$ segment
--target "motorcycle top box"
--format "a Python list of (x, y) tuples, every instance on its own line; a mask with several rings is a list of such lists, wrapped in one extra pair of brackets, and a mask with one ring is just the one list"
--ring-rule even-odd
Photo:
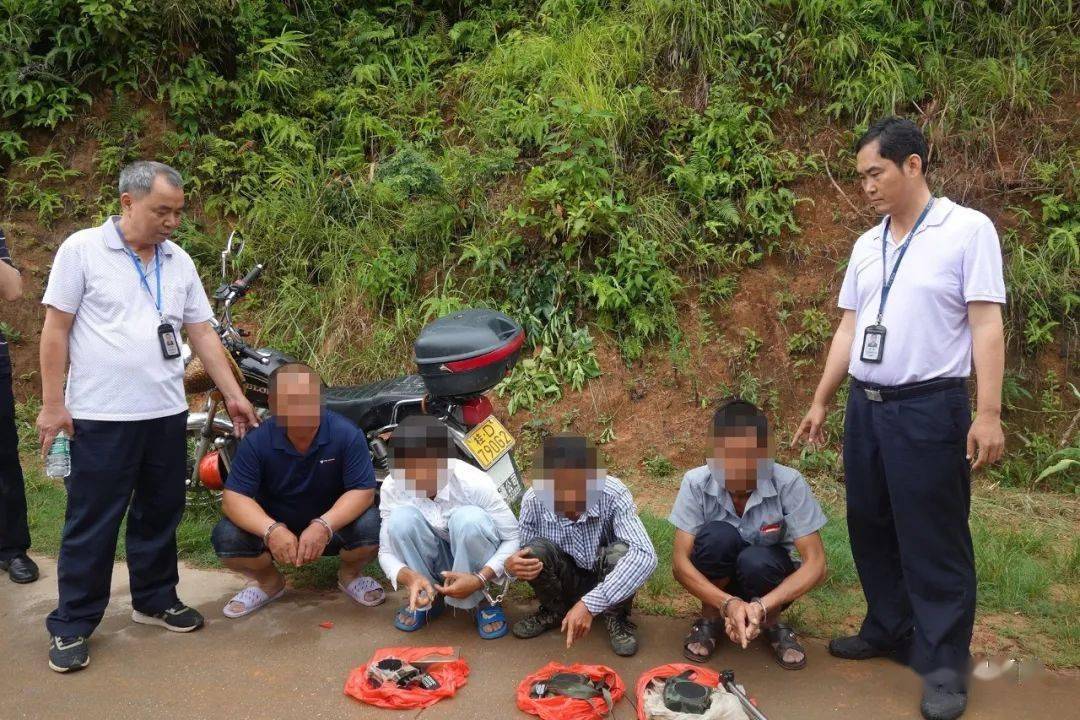
[(433, 396), (450, 397), (477, 395), (487, 391), (500, 382), (517, 363), (525, 337), (523, 329), (505, 314), (490, 309), (470, 309), (436, 319), (423, 328), (414, 344), (414, 360), (429, 391)]

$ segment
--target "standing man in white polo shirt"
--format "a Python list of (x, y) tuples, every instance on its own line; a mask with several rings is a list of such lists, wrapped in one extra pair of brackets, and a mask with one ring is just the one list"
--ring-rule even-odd
[[(101, 621), (109, 598), (112, 567), (120, 524), (127, 511), (126, 547), (134, 621), (185, 633), (203, 625), (202, 615), (178, 600), (176, 531), (185, 505), (186, 432), (187, 409), (178, 339), (181, 326), (221, 392), (239, 435), (258, 423), (255, 413), (232, 375), (221, 342), (210, 325), (212, 312), (191, 257), (168, 238), (179, 225), (185, 202), (181, 177), (175, 170), (158, 162), (138, 161), (122, 169), (119, 181), (121, 215), (70, 236), (57, 251), (45, 295), (46, 316), (41, 336), (42, 406), (37, 423), (44, 452), (61, 429), (71, 436), (71, 474), (66, 480), (68, 502), (58, 562), (59, 604), (45, 622), (51, 636), (50, 667), (58, 672), (81, 669), (89, 663), (87, 639)], [(70, 358), (65, 395), (63, 373)]]
[[(970, 471), (999, 460), (1005, 447), (999, 414), (1005, 350), (1001, 306), (1006, 300), (1000, 246), (992, 221), (977, 211), (932, 196), (925, 179), (928, 148), (921, 130), (910, 120), (889, 117), (874, 123), (856, 145), (858, 171), (865, 194), (885, 220), (856, 240), (838, 300), (843, 312), (811, 407), (793, 438), (820, 444), (827, 406), (847, 374), (852, 377), (845, 419), (844, 456), (848, 522), (853, 554), (869, 609), (858, 635), (832, 640), (830, 653), (853, 661), (898, 652), (924, 678), (922, 713), (929, 720), (958, 718), (966, 708), (969, 647), (975, 614), (976, 582), (973, 547), (969, 527)], [(966, 387), (973, 360), (978, 379), (976, 414), (973, 421)]]

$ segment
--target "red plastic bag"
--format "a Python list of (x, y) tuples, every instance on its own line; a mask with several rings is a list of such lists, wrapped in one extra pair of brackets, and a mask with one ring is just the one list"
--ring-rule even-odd
[(636, 684), (635, 693), (638, 720), (647, 720), (644, 711), (644, 693), (648, 684), (655, 679), (675, 677), (688, 670), (693, 671), (690, 680), (711, 687), (718, 687), (720, 678), (719, 674), (703, 666), (685, 663), (674, 663), (657, 667), (647, 671), (641, 675)]
[(439, 682), (440, 687), (433, 690), (418, 688), (402, 688), (385, 683), (379, 687), (373, 687), (367, 676), (367, 667), (389, 657), (400, 659), (408, 664), (435, 656), (454, 657), (456, 650), (451, 647), (391, 647), (376, 650), (369, 662), (351, 671), (344, 688), (345, 694), (367, 704), (390, 709), (410, 709), (423, 708), (456, 694), (457, 690), (466, 684), (469, 671), (467, 663), (461, 658), (432, 665), (427, 673)]
[(551, 662), (525, 678), (518, 686), (516, 695), (517, 705), (521, 710), (545, 720), (601, 720), (607, 716), (607, 707), (602, 696), (586, 700), (559, 696), (540, 698), (530, 697), (530, 691), (535, 683), (545, 680), (558, 673), (574, 673), (584, 675), (595, 681), (603, 681), (610, 688), (612, 703), (617, 703), (626, 690), (623, 681), (613, 669), (600, 665), (573, 664), (568, 666), (555, 662)]

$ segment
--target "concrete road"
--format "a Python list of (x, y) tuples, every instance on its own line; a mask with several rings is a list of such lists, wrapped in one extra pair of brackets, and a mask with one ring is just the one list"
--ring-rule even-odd
[[(408, 717), (496, 720), (528, 717), (515, 708), (514, 691), (521, 678), (549, 661), (606, 663), (616, 669), (630, 688), (643, 670), (680, 659), (686, 621), (654, 617), (638, 617), (643, 647), (636, 657), (624, 660), (611, 654), (603, 627), (597, 624), (589, 637), (568, 652), (556, 632), (527, 642), (508, 637), (495, 641), (480, 641), (468, 614), (447, 612), (428, 629), (407, 636), (390, 627), (397, 597), (375, 610), (358, 606), (338, 592), (291, 591), (261, 612), (242, 620), (227, 620), (219, 610), (241, 584), (237, 577), (225, 572), (182, 568), (180, 595), (185, 601), (199, 608), (208, 619), (205, 629), (185, 636), (131, 623), (126, 567), (117, 564), (113, 580), (113, 601), (91, 644), (92, 663), (86, 670), (66, 676), (53, 673), (47, 667), (47, 639), (42, 620), (55, 605), (55, 561), (39, 557), (43, 578), (30, 586), (17, 586), (0, 576), (0, 720), (80, 719), (241, 720)], [(822, 642), (808, 641), (809, 667), (797, 673), (779, 669), (763, 645), (740, 651), (725, 643), (711, 662), (713, 669), (733, 668), (771, 720), (816, 720), (828, 718), (918, 719), (919, 683), (907, 670), (889, 661), (843, 662), (828, 657)], [(472, 668), (468, 684), (454, 697), (419, 713), (386, 711), (365, 706), (342, 694), (348, 671), (366, 661), (377, 647), (399, 645), (457, 645)], [(1080, 719), (1080, 679), (1045, 675), (1021, 685), (1006, 680), (973, 684), (968, 720)], [(635, 711), (625, 699), (612, 714), (616, 720), (631, 720)], [(333, 621), (333, 629), (319, 627), (323, 621)], [(512, 608), (511, 619), (526, 609)]]

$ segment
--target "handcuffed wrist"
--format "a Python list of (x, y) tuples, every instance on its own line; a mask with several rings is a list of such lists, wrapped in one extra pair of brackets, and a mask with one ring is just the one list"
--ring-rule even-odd
[(321, 517), (317, 517), (312, 519), (310, 524), (318, 524), (322, 526), (327, 532), (328, 537), (327, 542), (333, 539), (334, 531), (333, 529), (327, 521)]
[(280, 521), (273, 521), (267, 528), (264, 533), (263, 538), (264, 545), (268, 545), (269, 538), (273, 531), (279, 527), (284, 526), (284, 523)]

